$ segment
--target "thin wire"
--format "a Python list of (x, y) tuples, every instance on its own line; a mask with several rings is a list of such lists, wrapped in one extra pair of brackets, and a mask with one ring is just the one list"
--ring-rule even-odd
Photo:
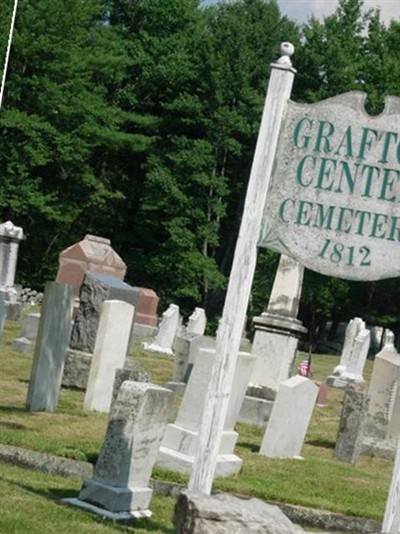
[(14, 5), (9, 35), (6, 56), (4, 66), (1, 86), (0, 95), (0, 109), (1, 109), (4, 91), (6, 77), (8, 66), (9, 59), (11, 48), (12, 38), (13, 34), (16, 15), (17, 10), (18, 0), (15, 0)]

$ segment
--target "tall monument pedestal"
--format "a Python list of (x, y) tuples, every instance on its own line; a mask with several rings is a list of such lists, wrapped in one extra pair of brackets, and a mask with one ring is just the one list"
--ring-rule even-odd
[(269, 388), (276, 392), (280, 383), (288, 378), (291, 370), (298, 346), (298, 340), (308, 331), (298, 319), (267, 312), (253, 319), (256, 330), (253, 343), (252, 353), (258, 355), (251, 379), (250, 384), (259, 385)]
[(252, 354), (257, 356), (246, 395), (240, 414), (239, 421), (260, 426), (266, 426), (278, 388), (281, 382), (289, 378), (296, 353), (299, 339), (308, 331), (297, 318), (304, 270), (300, 264), (291, 258), (281, 255), (267, 310), (253, 320), (255, 328), (255, 334), (252, 347)]

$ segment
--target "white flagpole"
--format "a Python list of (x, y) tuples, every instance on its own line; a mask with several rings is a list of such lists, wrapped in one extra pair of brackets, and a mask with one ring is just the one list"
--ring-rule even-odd
[(4, 66), (1, 86), (0, 95), (0, 109), (1, 109), (3, 98), (5, 83), (8, 66), (9, 59), (11, 48), (12, 38), (13, 34), (16, 15), (18, 3), (18, 0), (14, 0), (14, 6), (12, 16), (10, 29), (7, 48), (6, 56)]

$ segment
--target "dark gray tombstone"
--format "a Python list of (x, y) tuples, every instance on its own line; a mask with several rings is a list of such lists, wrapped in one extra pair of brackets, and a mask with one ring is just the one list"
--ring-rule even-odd
[(140, 294), (140, 290), (131, 286), (119, 279), (109, 276), (92, 273), (86, 273), (83, 280), (80, 291), (80, 303), (77, 315), (72, 331), (70, 343), (70, 348), (76, 350), (88, 353), (93, 353), (100, 317), (103, 302), (106, 300), (118, 300), (129, 303), (136, 308)]

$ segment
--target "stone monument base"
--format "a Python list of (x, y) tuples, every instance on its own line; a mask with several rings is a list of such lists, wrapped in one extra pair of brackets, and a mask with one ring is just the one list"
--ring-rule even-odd
[(388, 440), (380, 440), (370, 437), (364, 437), (361, 453), (368, 456), (376, 457), (385, 459), (390, 460), (394, 460), (396, 453), (396, 443), (392, 442)]
[[(190, 456), (168, 448), (161, 446), (159, 450), (158, 457), (155, 465), (162, 468), (173, 471), (190, 474), (191, 473), (194, 461), (194, 456)], [(233, 454), (219, 454), (218, 456), (215, 477), (228, 477), (235, 474), (238, 474), (242, 465), (242, 460), (237, 456)]]
[(168, 348), (162, 347), (154, 343), (150, 343), (144, 342), (142, 344), (142, 349), (148, 352), (158, 354), (156, 355), (162, 356), (173, 357), (174, 353), (172, 349)]
[(62, 502), (70, 505), (79, 507), (88, 511), (107, 518), (117, 521), (125, 521), (135, 519), (147, 518), (151, 517), (152, 513), (150, 510), (143, 510), (128, 512), (111, 512), (105, 509), (95, 505), (88, 503), (77, 498), (68, 498), (66, 499), (62, 499)]
[(344, 377), (340, 375), (331, 375), (327, 377), (326, 382), (328, 386), (340, 389), (345, 389), (350, 385), (364, 386), (364, 380), (362, 379), (356, 379)]
[(122, 487), (107, 485), (97, 480), (85, 480), (79, 495), (79, 500), (93, 504), (114, 513), (126, 512), (130, 513), (138, 511), (148, 510), (152, 495), (152, 489), (145, 487)]
[[(160, 447), (157, 458), (156, 465), (163, 468), (185, 473), (191, 473), (192, 468), (198, 444), (198, 433), (174, 424), (168, 424), (163, 440), (163, 445)], [(233, 431), (223, 431), (222, 438), (217, 461), (216, 476), (226, 477), (235, 474), (239, 472), (243, 461), (233, 453), (238, 436), (237, 432)]]

